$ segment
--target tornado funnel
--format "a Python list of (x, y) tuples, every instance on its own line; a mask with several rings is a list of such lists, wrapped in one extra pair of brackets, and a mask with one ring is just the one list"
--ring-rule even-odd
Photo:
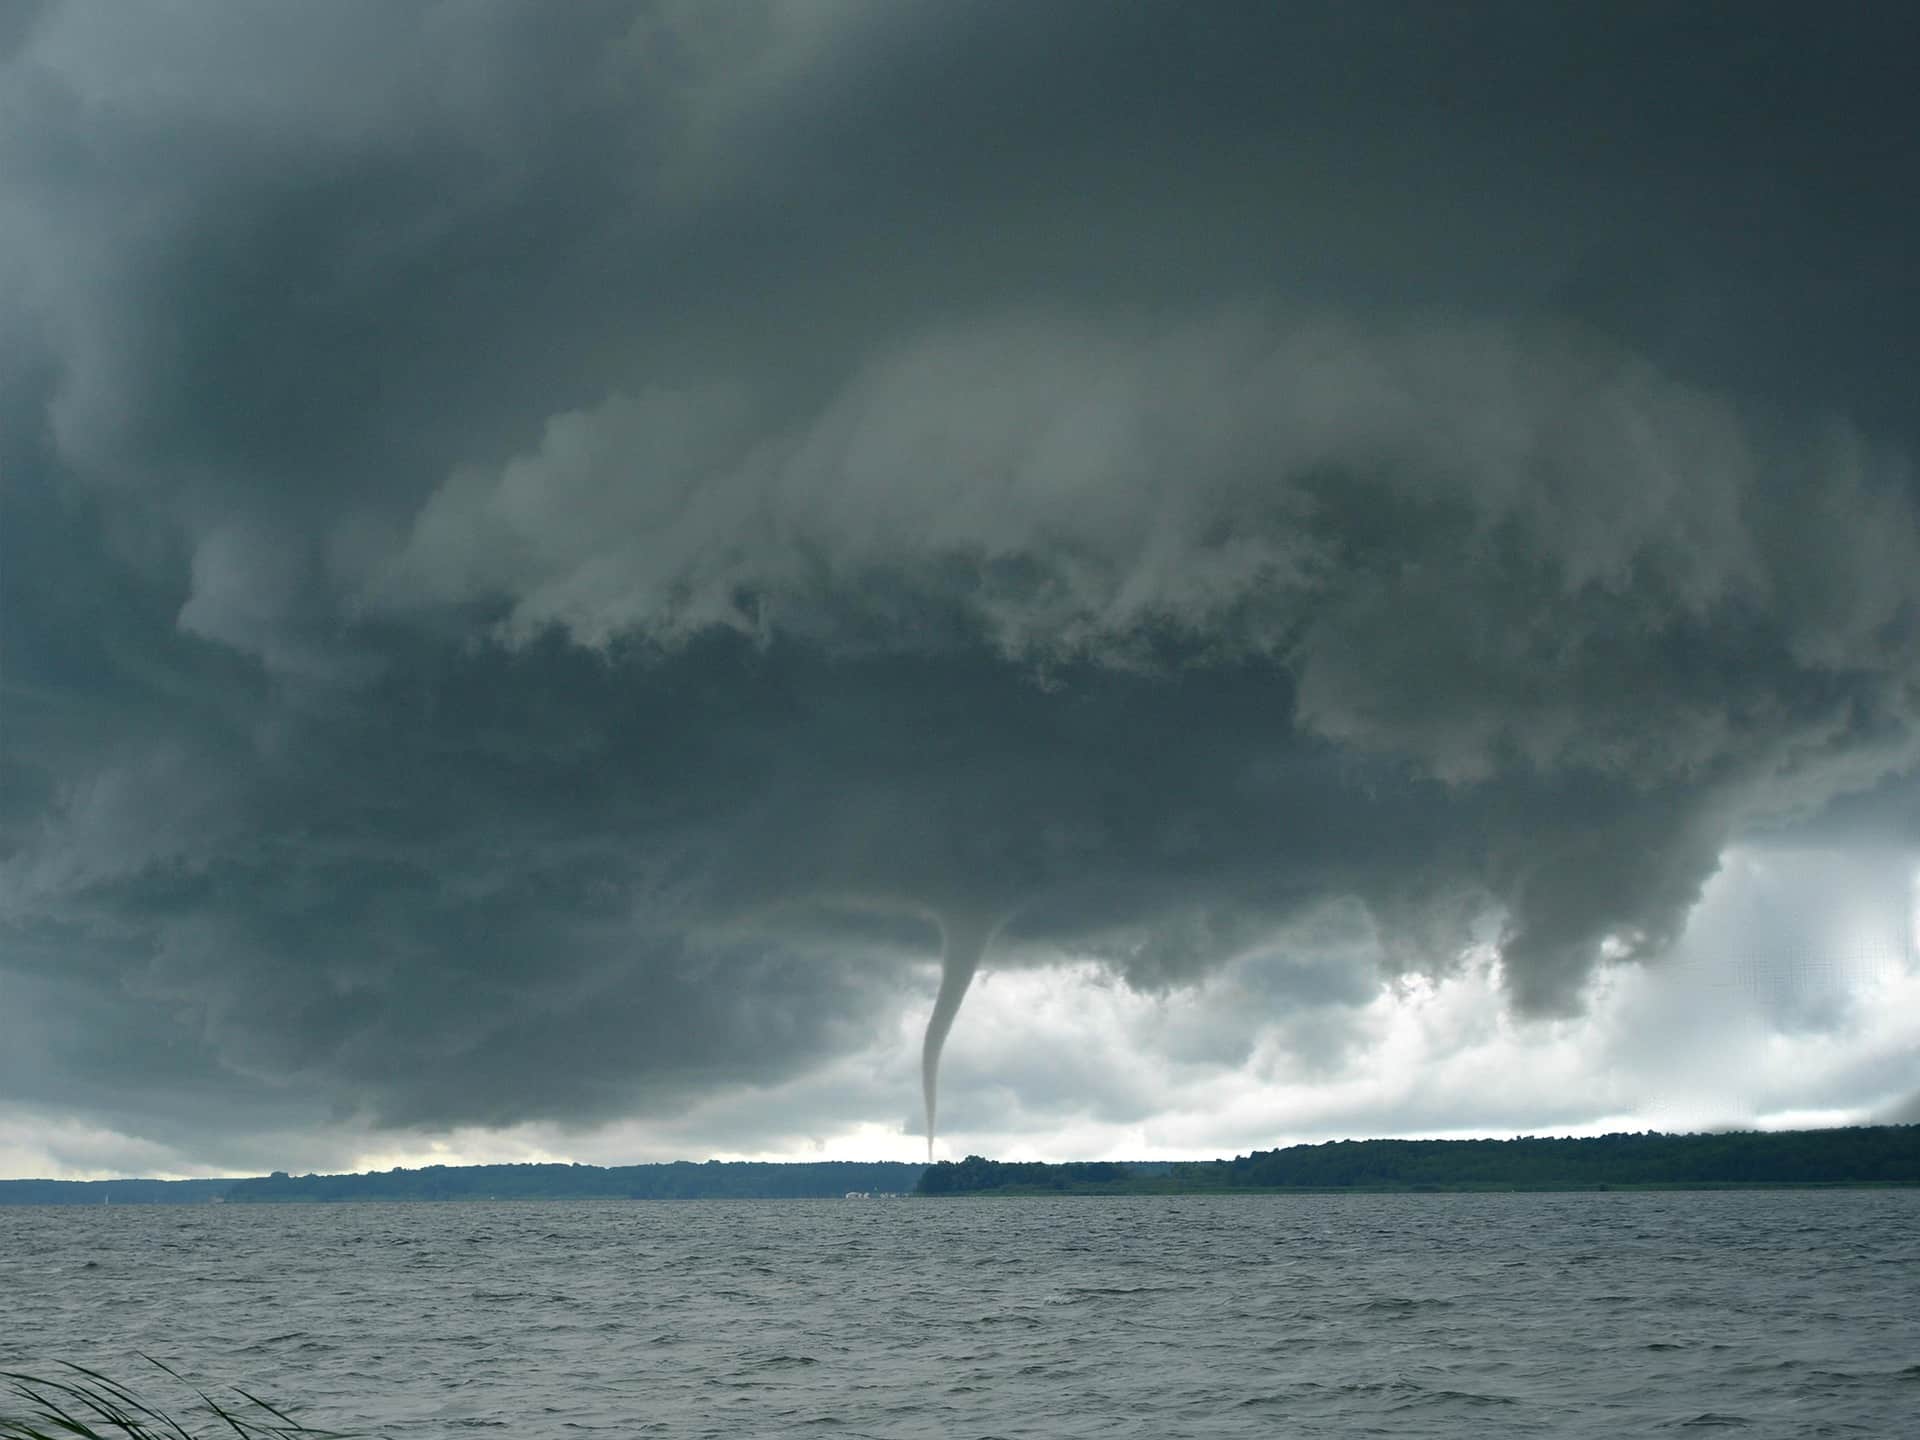
[(943, 944), (941, 980), (923, 1042), (922, 1070), (928, 1162), (932, 1162), (936, 1126), (938, 1073), (941, 1054), (954, 1020), (983, 955), (999, 924), (981, 917), (948, 915), (939, 918)]

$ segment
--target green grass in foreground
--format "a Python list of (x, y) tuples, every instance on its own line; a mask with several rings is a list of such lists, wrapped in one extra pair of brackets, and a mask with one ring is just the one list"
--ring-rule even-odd
[(283, 1410), (235, 1386), (236, 1399), (223, 1403), (161, 1362), (143, 1356), (198, 1400), (177, 1413), (186, 1417), (184, 1421), (115, 1380), (75, 1363), (62, 1362), (63, 1375), (52, 1377), (0, 1370), (0, 1440), (200, 1440), (207, 1435), (236, 1436), (241, 1440), (344, 1440), (342, 1433), (307, 1427)]

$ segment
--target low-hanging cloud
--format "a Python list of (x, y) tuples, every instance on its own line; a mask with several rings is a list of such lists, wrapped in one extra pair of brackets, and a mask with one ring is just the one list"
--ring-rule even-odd
[(1726, 400), (1666, 379), (1642, 363), (1556, 338), (1462, 328), (1378, 334), (1243, 315), (1155, 335), (1023, 322), (923, 341), (870, 366), (796, 435), (743, 437), (737, 397), (648, 396), (554, 419), (539, 449), (488, 475), (464, 471), (429, 499), (386, 580), (386, 596), (507, 605), (497, 631), (509, 644), (559, 628), (589, 647), (634, 634), (669, 653), (700, 633), (726, 629), (762, 645), (787, 634), (830, 655), (926, 657), (982, 649), (1044, 688), (1074, 666), (1164, 683), (1238, 669), (1284, 674), (1286, 702), (1241, 743), (1279, 751), (1317, 741), (1438, 785), (1436, 805), (1475, 808), (1464, 792), (1493, 781), (1638, 796), (1561, 870), (1542, 857), (1497, 860), (1473, 878), (1505, 910), (1517, 991), (1562, 1004), (1605, 938), (1636, 951), (1671, 936), (1731, 825), (1808, 809), (1911, 765), (1918, 526), (1895, 463), (1840, 427), (1809, 437), (1757, 432)]
[[(1722, 398), (1670, 380), (1630, 356), (1560, 339), (1463, 326), (1370, 334), (1334, 323), (1259, 318), (1256, 312), (1152, 332), (1019, 321), (916, 341), (865, 368), (816, 420), (783, 437), (755, 436), (733, 392), (651, 393), (550, 419), (539, 449), (489, 473), (465, 469), (428, 498), (378, 594), (442, 602), (505, 600), (509, 643), (559, 627), (587, 646), (634, 633), (668, 647), (717, 626), (760, 638), (781, 629), (834, 651), (988, 645), (1014, 664), (1162, 668), (1161, 649), (1189, 664), (1277, 661), (1297, 676), (1303, 728), (1336, 741), (1400, 753), (1445, 781), (1484, 779), (1504, 760), (1662, 778), (1701, 773), (1757, 737), (1736, 735), (1742, 703), (1715, 675), (1692, 680), (1688, 645), (1779, 666), (1753, 678), (1769, 702), (1825, 676), (1871, 707), (1901, 707), (1914, 605), (1915, 518), (1903, 464), (1839, 425), (1809, 436), (1759, 431)], [(1834, 724), (1832, 695), (1800, 723)]]
[[(1077, 11), (759, 5), (288, 12), (142, 38), (99, 6), (53, 4), (6, 39), (2, 213), (21, 219), (0, 282), (22, 344), (0, 362), (7, 723), (0, 739), (0, 1099), (234, 1157), (250, 1134), (604, 1121), (811, 1073), (934, 994), (927, 967), (948, 948), (946, 1022), (966, 989), (954, 931), (996, 932), (991, 966), (1092, 965), (1160, 995), (1285, 948), (1262, 1000), (1276, 1013), (1497, 950), (1506, 999), (1525, 1015), (1574, 1013), (1598, 961), (1661, 956), (1735, 837), (1898, 809), (1920, 754), (1920, 532), (1908, 433), (1884, 399), (1913, 368), (1897, 294), (1860, 304), (1900, 197), (1850, 239), (1779, 206), (1832, 305), (1789, 295), (1772, 251), (1647, 168), (1545, 142), (1561, 110), (1538, 86), (1564, 41), (1514, 14), (1511, 45), (1468, 48), (1498, 120), (1453, 112), (1424, 58), (1466, 41), (1430, 16), (1396, 28), (1315, 9), (1206, 27), (1173, 6), (1098, 25)], [(1720, 161), (1741, 136), (1691, 114), (1643, 134), (1624, 98), (1582, 92), (1625, 145)], [(1785, 141), (1769, 151), (1775, 190), (1814, 195), (1833, 170)], [(1729, 163), (1710, 171), (1730, 209), (1774, 194)], [(1658, 18), (1634, 11), (1587, 48), (1601, 62)], [(1167, 92), (1168, 45), (1207, 86)], [(1356, 79), (1337, 95), (1312, 79), (1343, 54)], [(1756, 294), (1798, 316), (1797, 354)]]

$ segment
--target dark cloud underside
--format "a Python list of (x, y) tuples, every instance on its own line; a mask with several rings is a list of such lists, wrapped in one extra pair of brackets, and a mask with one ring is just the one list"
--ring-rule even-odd
[[(925, 985), (944, 918), (1003, 920), (1006, 964), (1096, 957), (1141, 990), (1167, 990), (1350, 905), (1378, 942), (1341, 965), (1446, 973), (1475, 939), (1496, 942), (1521, 1011), (1568, 1013), (1600, 954), (1657, 956), (1733, 839), (1782, 831), (1912, 845), (1920, 606), (1912, 395), (1920, 392), (1902, 9), (1723, 6), (341, 5), (168, 13), (55, 2), (0, 24), (0, 482), (0, 926), (0, 1098), (197, 1146), (312, 1127), (595, 1122), (803, 1074), (861, 1043)], [(1303, 954), (1300, 1000), (1329, 983)]]

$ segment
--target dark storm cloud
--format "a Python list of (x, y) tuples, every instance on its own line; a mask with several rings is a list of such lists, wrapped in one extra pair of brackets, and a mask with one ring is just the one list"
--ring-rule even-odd
[[(18, 343), (0, 363), (6, 481), (2, 1095), (167, 1136), (342, 1122), (416, 1126), (605, 1118), (814, 1066), (891, 1015), (944, 915), (1006, 916), (1009, 961), (1096, 955), (1143, 989), (1175, 986), (1300, 927), (1331, 899), (1362, 905), (1390, 968), (1444, 969), (1488, 925), (1522, 1007), (1567, 1009), (1602, 945), (1652, 955), (1679, 926), (1728, 837), (1874, 795), (1914, 766), (1920, 570), (1911, 468), (1915, 301), (1901, 270), (1915, 229), (1890, 11), (1831, 20), (1737, 7), (1347, 8), (379, 5), (168, 12), (56, 4), (4, 35), (0, 298)], [(1340, 991), (1312, 961), (1275, 971), (1274, 1012)]]

